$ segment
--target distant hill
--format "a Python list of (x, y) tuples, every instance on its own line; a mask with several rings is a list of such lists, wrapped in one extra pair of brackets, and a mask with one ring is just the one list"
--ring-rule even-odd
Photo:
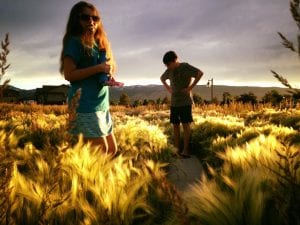
[[(165, 89), (162, 85), (132, 85), (134, 86), (114, 87), (110, 87), (110, 101), (118, 102), (122, 93), (124, 93), (128, 95), (131, 101), (138, 100), (150, 99), (155, 100), (159, 98), (163, 99), (166, 96), (170, 97), (170, 95)], [(221, 101), (223, 97), (223, 92), (229, 92), (233, 96), (238, 96), (242, 94), (251, 92), (255, 94), (259, 100), (268, 92), (272, 90), (277, 90), (281, 94), (287, 94), (287, 88), (269, 87), (259, 87), (237, 86), (232, 86), (214, 85), (214, 97)], [(198, 85), (193, 89), (193, 94), (197, 94), (202, 98), (206, 100), (210, 100), (211, 96), (211, 89), (203, 85)], [(29, 90), (25, 90), (12, 86), (10, 86), (7, 88), (18, 91), (23, 98), (24, 99), (31, 99), (35, 96), (36, 89)]]
[(21, 89), (13, 86), (12, 85), (8, 85), (7, 84), (6, 89), (8, 89), (19, 92), (20, 91), (25, 91)]
[(9, 85), (5, 88), (7, 89), (15, 91), (20, 93), (20, 95), (21, 99), (26, 100), (31, 100), (36, 98), (34, 98), (36, 90), (37, 89), (26, 90), (15, 87), (11, 85)]
[[(110, 99), (113, 101), (118, 101), (121, 94), (124, 93), (128, 95), (131, 101), (141, 99), (139, 100), (147, 99), (151, 99), (155, 100), (159, 98), (163, 98), (170, 95), (165, 89), (162, 85), (137, 85), (133, 86), (127, 86), (115, 88), (111, 88), (110, 95)], [(238, 96), (242, 94), (251, 92), (255, 94), (259, 100), (268, 92), (272, 90), (277, 90), (281, 94), (288, 94), (287, 88), (270, 87), (259, 87), (237, 86), (232, 86), (214, 85), (214, 97), (221, 101), (223, 97), (223, 92), (229, 92), (233, 96)], [(198, 85), (193, 89), (193, 94), (200, 95), (203, 99), (207, 100), (211, 100), (211, 89), (203, 85)]]

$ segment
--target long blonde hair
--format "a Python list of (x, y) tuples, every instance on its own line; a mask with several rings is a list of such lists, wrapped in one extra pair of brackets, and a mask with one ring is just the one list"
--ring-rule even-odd
[[(63, 45), (60, 58), (60, 73), (63, 74), (63, 57), (64, 59), (63, 51), (68, 40), (71, 36), (77, 36), (81, 38), (84, 46), (88, 46), (88, 48), (90, 44), (88, 44), (89, 41), (85, 39), (84, 34), (83, 28), (80, 25), (80, 15), (83, 11), (85, 8), (89, 8), (94, 11), (95, 11), (98, 17), (99, 16), (99, 12), (95, 6), (90, 3), (84, 1), (80, 1), (72, 7), (67, 24), (66, 31), (66, 32), (63, 38)], [(110, 43), (108, 39), (103, 25), (101, 21), (102, 20), (100, 20), (92, 41), (97, 43), (99, 49), (101, 50), (105, 50), (106, 52), (106, 58), (109, 59), (107, 63), (110, 64), (112, 73), (114, 73), (116, 69), (116, 65), (112, 51)]]

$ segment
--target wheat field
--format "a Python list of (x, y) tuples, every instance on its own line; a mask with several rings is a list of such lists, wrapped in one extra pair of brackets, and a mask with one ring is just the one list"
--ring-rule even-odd
[(0, 224), (16, 224), (95, 225), (184, 224), (215, 225), (226, 224), (230, 225), (287, 224), (300, 224), (299, 210), (300, 202), (300, 108), (278, 109), (263, 105), (256, 106), (236, 104), (222, 106), (216, 105), (194, 106), (194, 120), (190, 145), (192, 153), (197, 156), (206, 171), (199, 181), (183, 192), (179, 192), (167, 178), (168, 169), (174, 150), (172, 143), (172, 129), (168, 117), (168, 107), (149, 106), (133, 108), (117, 106), (110, 107), (114, 123), (114, 128), (119, 150), (115, 157), (105, 154), (98, 148), (83, 142), (82, 137), (72, 137), (67, 133), (68, 115), (66, 106), (18, 105), (1, 103), (0, 112), (0, 198)]

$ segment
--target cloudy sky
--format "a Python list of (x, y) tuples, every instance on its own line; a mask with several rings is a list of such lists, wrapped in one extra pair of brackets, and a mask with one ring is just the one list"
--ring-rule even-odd
[[(283, 75), (296, 87), (300, 87), (300, 61), (296, 54), (282, 47), (277, 31), (284, 33), (291, 40), (296, 40), (297, 28), (291, 17), (289, 9), (289, 0), (161, 0), (157, 1), (143, 0), (95, 0), (90, 2), (97, 6), (114, 52), (118, 67), (116, 77), (127, 85), (140, 84), (160, 84), (159, 78), (165, 69), (162, 63), (162, 55), (169, 50), (176, 50), (181, 62), (187, 62), (201, 69), (205, 73), (199, 84), (206, 84), (209, 79), (213, 78), (215, 84), (253, 86), (280, 86), (279, 82), (270, 73), (271, 68)], [(11, 79), (11, 84), (20, 88), (29, 89), (49, 85), (68, 84), (58, 72), (62, 38), (64, 34), (68, 16), (71, 8), (78, 1), (68, 0), (0, 0), (0, 40), (4, 39), (5, 33), (10, 32), (10, 52), (8, 59), (11, 67), (4, 76)]]

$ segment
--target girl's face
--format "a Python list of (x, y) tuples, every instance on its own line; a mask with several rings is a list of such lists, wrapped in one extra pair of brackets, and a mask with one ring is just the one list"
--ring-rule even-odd
[(80, 24), (84, 31), (85, 32), (93, 34), (95, 34), (96, 31), (99, 25), (100, 20), (99, 16), (98, 16), (96, 11), (90, 8), (86, 7), (84, 9), (80, 15)]

